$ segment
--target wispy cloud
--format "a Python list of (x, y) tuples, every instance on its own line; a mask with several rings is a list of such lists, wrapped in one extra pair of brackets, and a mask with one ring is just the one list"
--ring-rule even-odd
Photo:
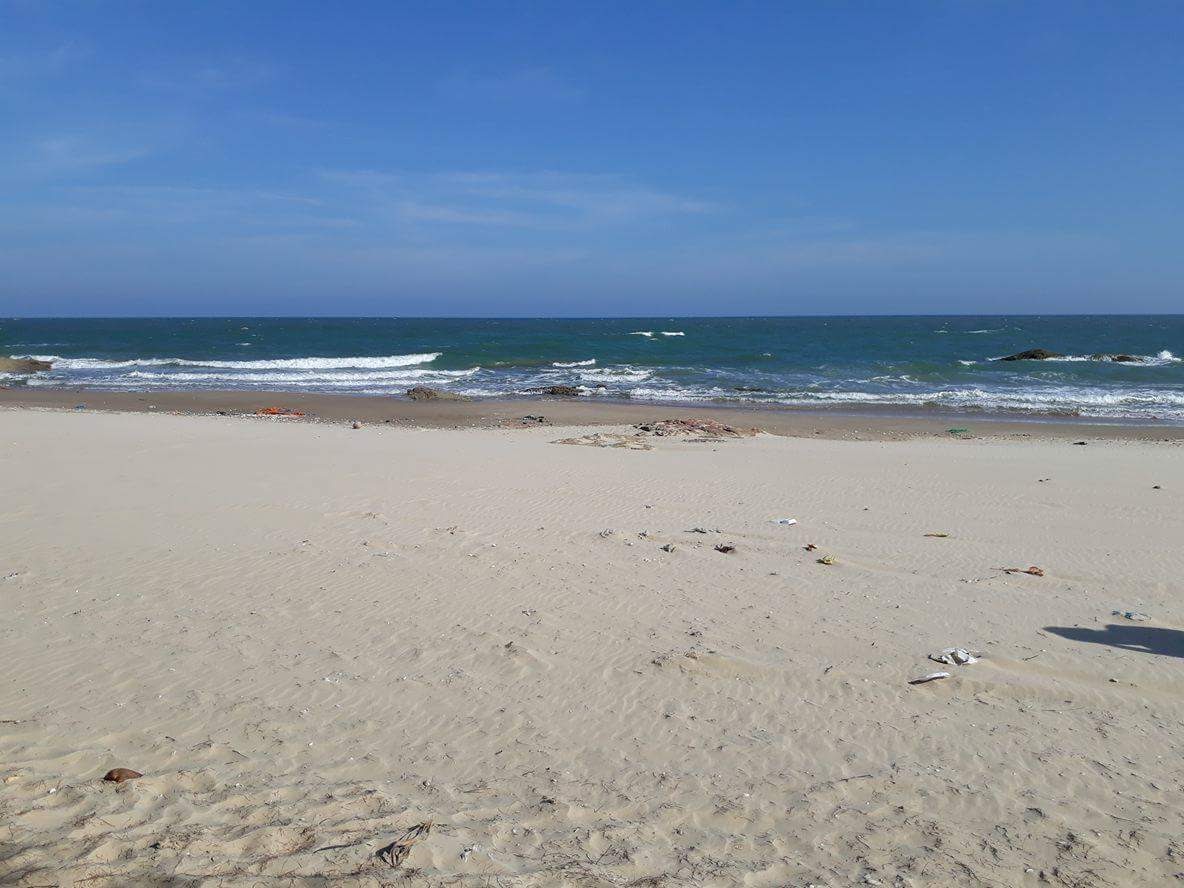
[(60, 76), (66, 73), (76, 64), (86, 59), (90, 54), (89, 49), (78, 41), (69, 40), (38, 50), (25, 50), (0, 55), (0, 87), (29, 80)]
[(509, 71), (494, 73), (456, 72), (437, 83), (437, 92), (442, 98), (461, 101), (504, 102), (568, 102), (580, 99), (584, 94), (582, 90), (563, 78), (547, 67), (523, 67)]
[(152, 152), (149, 145), (128, 139), (106, 140), (85, 135), (59, 134), (37, 139), (18, 148), (7, 171), (10, 176), (29, 177), (50, 177), (70, 174), (125, 164), (147, 156)]
[(280, 67), (269, 61), (241, 56), (235, 57), (187, 59), (175, 60), (148, 71), (142, 77), (142, 82), (148, 87), (172, 92), (193, 93), (220, 92), (256, 88), (277, 79), (281, 73)]
[(322, 172), (322, 179), (364, 196), (372, 205), (408, 220), (445, 224), (564, 228), (628, 226), (661, 217), (672, 217), (703, 214), (715, 209), (709, 202), (634, 183), (617, 176), (558, 173), (446, 172), (421, 174), (368, 170), (333, 170)]

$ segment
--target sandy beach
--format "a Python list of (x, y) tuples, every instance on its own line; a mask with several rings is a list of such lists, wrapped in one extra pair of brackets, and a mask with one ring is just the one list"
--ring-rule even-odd
[[(977, 437), (953, 438), (936, 418), (923, 427), (812, 414), (770, 434), (713, 440), (639, 434), (630, 423), (672, 412), (655, 407), (579, 420), (584, 404), (518, 403), (477, 421), (399, 422), (321, 410), (323, 422), (254, 417), (255, 401), (226, 409), (239, 415), (169, 415), (182, 404), (103, 404), (92, 391), (80, 412), (7, 394), (0, 415), (0, 541), (0, 883), (24, 886), (450, 885), (479, 886), (1110, 886), (1175, 884), (1184, 872), (1184, 599), (1184, 449), (1175, 430), (1092, 429), (1062, 425), (966, 423)], [(396, 867), (378, 854), (412, 827), (432, 822)], [(927, 656), (953, 646), (981, 654), (975, 663), (943, 666)], [(119, 766), (144, 775), (118, 784), (100, 779)], [(942, 669), (950, 677), (914, 686), (909, 681)], [(528, 428), (519, 416), (542, 413), (548, 422)]]

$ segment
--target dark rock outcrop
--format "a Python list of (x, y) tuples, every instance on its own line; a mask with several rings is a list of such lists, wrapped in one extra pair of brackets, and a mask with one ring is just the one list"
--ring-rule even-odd
[(1141, 363), (1143, 358), (1126, 354), (1116, 354), (1111, 357), (1112, 362), (1123, 363)]
[(577, 387), (568, 385), (554, 385), (544, 387), (529, 389), (530, 392), (553, 396), (568, 397), (577, 397), (581, 394), (581, 390)]
[(52, 362), (24, 358), (0, 357), (0, 373), (9, 373), (30, 374), (52, 369)]
[(411, 388), (406, 391), (406, 396), (415, 401), (441, 400), (442, 401), (461, 401), (470, 400), (466, 397), (457, 393), (421, 386), (417, 386)]
[(1052, 358), (1060, 358), (1065, 356), (1063, 354), (1050, 351), (1040, 348), (1035, 348), (1011, 355), (1003, 357), (999, 360), (1006, 361), (1035, 360), (1044, 360)]

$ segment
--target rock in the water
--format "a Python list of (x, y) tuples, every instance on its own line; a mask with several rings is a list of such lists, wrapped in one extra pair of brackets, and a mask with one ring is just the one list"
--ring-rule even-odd
[(1050, 351), (1040, 348), (1035, 348), (1001, 358), (1002, 361), (1039, 360), (1064, 357), (1063, 354)]
[(0, 357), (0, 373), (31, 374), (52, 369), (52, 362), (26, 358)]
[(452, 392), (421, 386), (416, 386), (407, 390), (406, 396), (415, 401), (437, 400), (456, 401), (460, 401), (469, 400), (465, 396)]
[(1125, 363), (1141, 363), (1142, 359), (1139, 357), (1126, 354), (1116, 354), (1111, 357), (1112, 362)]
[(547, 395), (565, 397), (577, 397), (581, 394), (581, 390), (577, 387), (569, 385), (554, 385), (530, 389), (531, 392)]

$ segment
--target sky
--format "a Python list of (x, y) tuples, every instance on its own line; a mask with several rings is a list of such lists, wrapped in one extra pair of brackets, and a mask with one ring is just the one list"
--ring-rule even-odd
[(973, 2), (477, 2), (137, 2), (0, 0), (0, 313), (9, 315), (429, 315), (527, 316), (1184, 312), (1184, 6), (1177, 2)]

